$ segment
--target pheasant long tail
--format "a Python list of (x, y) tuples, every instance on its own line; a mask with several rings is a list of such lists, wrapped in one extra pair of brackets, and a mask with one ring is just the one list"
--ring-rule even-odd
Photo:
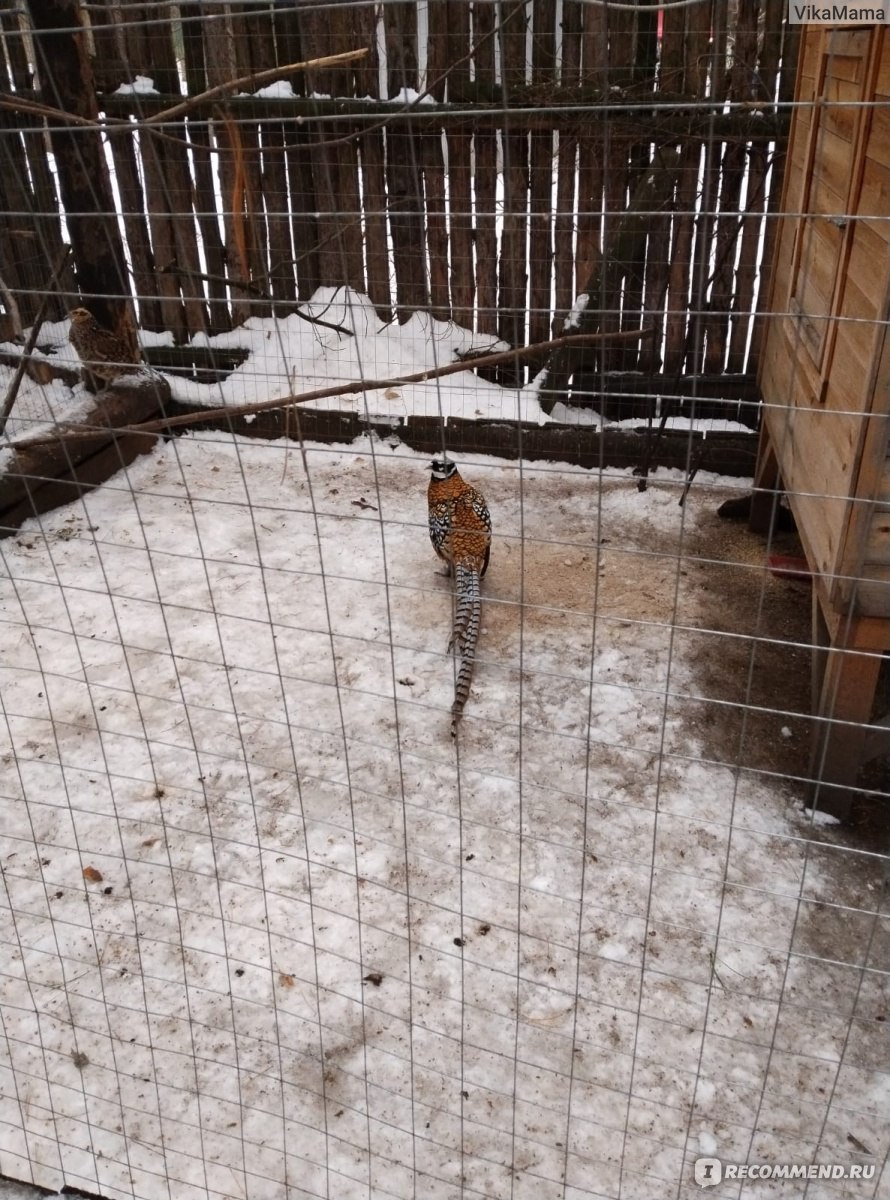
[(460, 656), (460, 665), (458, 671), (452, 708), (452, 736), (456, 736), (456, 728), (469, 694), (473, 674), (480, 621), (481, 604), (480, 577), (478, 569), (458, 564), (456, 568), (456, 608), (453, 639), (453, 643)]

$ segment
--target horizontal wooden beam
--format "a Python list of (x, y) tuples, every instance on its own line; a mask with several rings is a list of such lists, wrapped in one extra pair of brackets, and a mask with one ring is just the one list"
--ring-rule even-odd
[[(654, 96), (646, 101), (605, 99), (596, 94), (546, 103), (530, 101), (525, 105), (513, 94), (509, 108), (495, 101), (447, 104), (379, 102), (372, 99), (238, 96), (194, 106), (188, 118), (208, 120), (222, 106), (237, 120), (298, 121), (302, 127), (324, 124), (332, 126), (331, 137), (337, 137), (334, 126), (341, 121), (352, 126), (396, 123), (411, 126), (443, 125), (452, 130), (494, 129), (510, 125), (514, 130), (583, 128), (585, 136), (601, 137), (618, 132), (656, 138), (714, 136), (717, 140), (772, 141), (786, 138), (791, 118), (767, 105), (740, 103), (726, 113), (724, 104), (690, 100), (686, 97)], [(170, 107), (176, 97), (142, 93), (135, 95), (101, 94), (98, 107), (110, 117), (148, 119)]]

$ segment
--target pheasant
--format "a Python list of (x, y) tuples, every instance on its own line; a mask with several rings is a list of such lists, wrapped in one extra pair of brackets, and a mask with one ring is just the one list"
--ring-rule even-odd
[(481, 601), (480, 582), (490, 563), (491, 518), (484, 496), (462, 478), (455, 463), (443, 456), (430, 462), (431, 475), (428, 492), (429, 529), (431, 542), (438, 556), (446, 562), (449, 573), (455, 576), (456, 606), (451, 644), (460, 658), (452, 711), (452, 736), (456, 736), (457, 729), (469, 692), (473, 671), (479, 629)]
[(109, 383), (126, 374), (130, 374), (140, 361), (125, 340), (101, 325), (89, 310), (83, 307), (76, 307), (68, 313), (70, 320), (69, 340), (76, 351), (87, 372), (96, 378)]

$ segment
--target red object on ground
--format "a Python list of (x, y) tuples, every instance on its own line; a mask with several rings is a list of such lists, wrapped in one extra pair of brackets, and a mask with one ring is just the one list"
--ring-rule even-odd
[(812, 573), (805, 557), (779, 554), (768, 555), (767, 562), (768, 570), (774, 575), (780, 578), (808, 581), (812, 579)]

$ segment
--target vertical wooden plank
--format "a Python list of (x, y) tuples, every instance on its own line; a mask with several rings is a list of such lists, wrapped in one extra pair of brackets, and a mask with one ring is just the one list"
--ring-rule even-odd
[[(31, 325), (40, 304), (40, 291), (48, 275), (32, 218), (28, 215), (35, 201), (28, 182), (24, 151), (19, 134), (3, 130), (0, 139), (0, 251), (2, 255), (2, 272), (6, 286), (14, 294), (23, 326)], [(8, 121), (5, 113), (0, 129)]]
[[(561, 332), (578, 292), (575, 282), (575, 251), (576, 217), (580, 204), (576, 197), (578, 165), (578, 132), (561, 125), (557, 134), (557, 176), (554, 227), (554, 318), (551, 332), (555, 337)], [(568, 92), (579, 88), (581, 67), (581, 43), (584, 5), (575, 0), (564, 0), (562, 14), (562, 52), (559, 66), (561, 86)]]
[(691, 142), (683, 146), (681, 154), (680, 180), (676, 198), (676, 210), (672, 223), (672, 237), (665, 332), (665, 373), (669, 375), (681, 374), (685, 356), (689, 301), (689, 279), (691, 262), (694, 213), (701, 148), (697, 143)]
[[(386, 206), (385, 146), (383, 130), (373, 128), (361, 135), (357, 143), (360, 158), (364, 219), (364, 235), (368, 293), (381, 319), (392, 320), (392, 300), (390, 286), (390, 263)], [(353, 43), (356, 47), (367, 46), (370, 52), (367, 58), (355, 66), (355, 93), (360, 96), (379, 97), (379, 57), (377, 43), (377, 9), (373, 3), (352, 8), (353, 26)]]
[[(546, 340), (550, 331), (552, 310), (553, 238), (552, 231), (554, 152), (554, 137), (551, 129), (536, 129), (531, 132), (530, 160), (529, 275), (529, 307), (528, 340), (532, 342)], [(556, 0), (535, 0), (532, 36), (532, 85), (543, 95), (553, 94), (557, 86), (556, 53)]]
[[(768, 149), (763, 144), (751, 144), (749, 148), (748, 174), (742, 221), (741, 243), (732, 304), (732, 321), (727, 370), (738, 374), (746, 369), (746, 358), (755, 305), (754, 295), (761, 238), (768, 231), (764, 228), (767, 198)], [(775, 100), (778, 88), (778, 69), (784, 14), (783, 0), (765, 0), (762, 41), (754, 77), (750, 84), (751, 98), (757, 100)], [(765, 255), (761, 262), (768, 264)]]
[(623, 90), (632, 86), (635, 82), (637, 33), (636, 14), (623, 9), (610, 9), (606, 6), (606, 15), (608, 30), (608, 78), (610, 87), (616, 87)]
[(295, 256), (291, 240), (291, 223), (285, 153), (286, 138), (285, 125), (274, 122), (264, 122), (261, 129), (262, 159), (262, 193), (268, 228), (268, 286), (275, 303), (276, 311), (286, 311), (296, 298), (296, 291), (293, 261)]
[(368, 293), (381, 319), (387, 321), (393, 319), (391, 292), (387, 216), (386, 178), (383, 137), (379, 130), (363, 135), (360, 144), (364, 202)]
[(173, 332), (175, 340), (179, 342), (187, 338), (188, 327), (185, 310), (175, 269), (176, 261), (176, 245), (174, 231), (167, 205), (164, 201), (166, 184), (159, 142), (154, 137), (148, 137), (141, 143), (141, 164), (144, 177), (148, 216), (155, 266), (154, 288), (159, 299), (162, 328)]
[(387, 59), (387, 75), (390, 98), (397, 97), (405, 87), (417, 89), (419, 85), (417, 41), (417, 17), (415, 5), (410, 3), (384, 4), (384, 29)]
[(653, 333), (639, 344), (638, 370), (655, 375), (663, 366), (661, 349), (665, 317), (664, 310), (669, 274), (670, 216), (653, 216), (647, 245), (646, 272), (643, 303), (643, 313), (646, 324), (652, 326)]
[[(451, 310), (449, 268), (449, 222), (446, 207), (446, 168), (443, 150), (443, 135), (432, 126), (422, 137), (426, 210), (426, 230), (430, 296), (433, 314), (442, 319), (448, 319)], [(448, 80), (449, 22), (452, 16), (448, 0), (427, 6), (427, 64), (425, 89), (438, 101), (444, 101), (450, 85)]]
[[(584, 129), (579, 139), (578, 212), (576, 279), (578, 289), (583, 286), (601, 259), (602, 237), (603, 172), (604, 136), (609, 118), (594, 109), (591, 113), (590, 130)], [(581, 84), (586, 89), (606, 90), (608, 86), (608, 34), (605, 9), (598, 4), (588, 4), (584, 6), (581, 44)]]
[[(450, 275), (452, 318), (465, 327), (472, 328), (475, 287), (473, 263), (472, 171), (471, 162), (472, 140), (471, 133), (448, 128), (446, 137), (448, 164)], [(448, 82), (448, 98), (456, 102), (467, 99), (470, 85), (469, 59), (470, 47), (470, 5), (464, 0), (447, 0), (448, 27), (447, 34), (448, 62), (451, 66)]]
[[(321, 283), (318, 247), (320, 238), (318, 213), (319, 205), (316, 199), (312, 174), (310, 145), (313, 135), (303, 125), (294, 122), (285, 125), (286, 153), (289, 193), (288, 200), (291, 220), (297, 295), (300, 300), (309, 299)], [(303, 53), (299, 13), (296, 9), (276, 6), (273, 16), (273, 28), (279, 62), (297, 62), (308, 56)], [(291, 78), (292, 87), (297, 94), (306, 95), (306, 75), (301, 72)]]
[[(226, 128), (235, 151), (237, 187), (233, 195), (233, 210), (243, 238), (243, 247), (239, 247), (239, 255), (246, 250), (247, 276), (263, 290), (267, 288), (268, 270), (267, 233), (264, 219), (261, 186), (260, 124), (242, 112), (236, 117), (226, 105)], [(255, 11), (247, 4), (230, 4), (231, 26), (234, 41), (236, 77), (245, 75), (271, 64), (267, 59), (267, 39), (264, 19), (266, 15)], [(249, 302), (251, 315), (268, 315), (271, 310), (269, 303), (252, 294)]]
[[(507, 132), (502, 137), (504, 164), (504, 213), (499, 262), (498, 335), (510, 345), (518, 347), (526, 344), (527, 285), (528, 281), (526, 244), (528, 221), (527, 213), (528, 197), (528, 134)], [(518, 386), (523, 380), (523, 369), (509, 364), (499, 370), (499, 381), (505, 386)]]
[[(138, 320), (142, 328), (153, 331), (162, 331), (164, 326), (157, 290), (156, 270), (147, 217), (148, 208), (139, 172), (136, 134), (121, 131), (109, 137), (109, 141), (120, 198), (124, 232), (138, 307)], [(121, 83), (132, 79), (132, 72), (127, 62), (121, 12), (117, 7), (90, 12), (90, 23), (95, 62), (101, 73), (96, 76), (96, 86), (104, 91), (114, 91)]]
[[(407, 320), (412, 311), (428, 306), (426, 228), (423, 219), (423, 147), (421, 135), (394, 120), (386, 131), (386, 175), (393, 260), (396, 277), (396, 305), (399, 320)], [(399, 96), (405, 88), (418, 89), (420, 81), (417, 71), (417, 19), (415, 6), (405, 5), (384, 5), (384, 32), (386, 43), (386, 73), (391, 97)]]
[[(234, 324), (242, 324), (251, 314), (250, 292), (237, 284), (238, 280), (248, 281), (250, 276), (250, 260), (244, 206), (244, 161), (237, 126), (225, 119), (224, 110), (221, 106), (211, 125), (211, 135), (217, 151), (216, 172), (220, 187), (226, 258), (226, 275), (231, 281), (231, 310)], [(207, 86), (212, 87), (237, 77), (234, 28), (228, 5), (217, 0), (205, 0), (200, 7), (204, 60)]]
[[(496, 223), (498, 135), (494, 130), (476, 130), (473, 141), (475, 164), (473, 187), (474, 194), (477, 326), (481, 332), (497, 335), (497, 240)], [(473, 7), (473, 62), (476, 85), (481, 99), (494, 98), (495, 82), (495, 27), (493, 5), (482, 4)]]
[[(719, 143), (710, 137), (705, 140), (703, 157), (701, 199), (692, 205), (697, 210), (693, 223), (693, 244), (691, 249), (690, 312), (687, 323), (686, 340), (686, 370), (694, 373), (701, 372), (705, 324), (702, 312), (706, 299), (706, 285), (709, 269), (713, 220), (712, 213), (716, 203), (719, 172)], [(724, 0), (703, 0), (702, 4), (692, 5), (687, 11), (687, 35), (685, 75), (685, 91), (696, 98), (705, 98), (714, 64), (709, 49), (713, 19), (713, 4), (722, 4)]]
[(133, 135), (129, 133), (119, 133), (109, 138), (121, 200), (123, 220), (137, 298), (140, 327), (158, 332), (165, 328), (158, 295), (158, 283), (153, 250), (151, 245), (148, 222), (145, 216), (148, 207), (139, 173)]
[(758, 264), (758, 255), (766, 198), (767, 152), (764, 146), (749, 146), (748, 173), (741, 220), (741, 241), (731, 303), (731, 329), (726, 369), (730, 373), (742, 373), (745, 369), (748, 336), (753, 318), (754, 290)]
[[(287, 303), (295, 299), (289, 210), (287, 206), (287, 190), (284, 129), (279, 122), (260, 121), (241, 126), (252, 134), (252, 146), (257, 168), (252, 174), (253, 190), (253, 218), (251, 224), (251, 238), (253, 254), (253, 270), (261, 273), (265, 291), (274, 300), (268, 311), (287, 311)], [(244, 73), (261, 71), (278, 64), (273, 12), (245, 6), (242, 11), (243, 32), (246, 43), (239, 58), (239, 69)], [(256, 305), (254, 311), (260, 313), (267, 311), (266, 306)]]
[[(609, 135), (605, 139), (603, 151), (604, 163), (604, 212), (602, 228), (602, 261), (601, 284), (596, 299), (596, 306), (601, 310), (600, 331), (606, 333), (619, 331), (621, 327), (623, 283), (629, 264), (619, 257), (624, 248), (618, 237), (621, 221), (627, 203), (629, 143), (626, 137)], [(599, 351), (598, 357), (606, 369), (620, 369), (623, 346), (606, 346)], [(608, 77), (612, 77), (611, 45)]]
[[(467, 101), (470, 97), (470, 20), (471, 4), (466, 0), (446, 0), (448, 19), (447, 33), (448, 99), (453, 102)], [(432, 4), (431, 10), (438, 5)]]
[(739, 213), (740, 195), (747, 157), (745, 143), (725, 143), (720, 168), (718, 215), (713, 236), (715, 261), (711, 273), (711, 288), (704, 325), (704, 369), (706, 373), (717, 373), (726, 368), (729, 316), (735, 289), (735, 255), (741, 228)]
[[(21, 261), (25, 268), (19, 289), (24, 293), (19, 302), (20, 315), (27, 321), (33, 317), (42, 298), (41, 293), (60, 254), (62, 243), (57, 182), (48, 161), (45, 122), (24, 113), (9, 113), (3, 118), (21, 132), (3, 134), (12, 144), (20, 137), (25, 156), (22, 161), (14, 144), (7, 149), (12, 174), (8, 179), (7, 197), (11, 190), (23, 198), (31, 196), (26, 207), (14, 200), (4, 208), (3, 219), (23, 235), (15, 234), (2, 257), (10, 272)], [(8, 91), (30, 90), (34, 83), (31, 64), (25, 47), (24, 34), (28, 26), (25, 15), (4, 9), (0, 14), (0, 23), (6, 55), (0, 71), (8, 80)], [(71, 296), (74, 288), (73, 267), (70, 260), (59, 282), (60, 290)], [(61, 298), (50, 300), (48, 316), (59, 317), (69, 305)], [(16, 287), (15, 278), (6, 278), (7, 286)], [(23, 215), (11, 218), (13, 211)]]
[(719, 155), (719, 142), (713, 138), (707, 138), (704, 147), (704, 159), (700, 205), (693, 224), (694, 232), (693, 260), (691, 273), (690, 296), (686, 365), (686, 372), (699, 373), (703, 371), (704, 344), (707, 318), (707, 284), (711, 269), (710, 259), (714, 222), (713, 213), (717, 203), (720, 164)]
[(531, 73), (527, 50), (528, 34), (531, 20), (533, 0), (504, 0), (499, 7), (501, 24), (497, 34), (501, 65), (501, 82), (506, 104), (510, 104), (514, 89), (521, 91), (528, 83)]
[(471, 135), (460, 132), (449, 132), (447, 138), (449, 169), (449, 211), (452, 319), (466, 328), (472, 328), (475, 287), (473, 267), (473, 227), (471, 181)]
[[(395, 122), (386, 129), (386, 148), (390, 227), (393, 247), (398, 318), (403, 322), (416, 309), (426, 307), (430, 301), (427, 280), (427, 252), (424, 222), (423, 148), (421, 136)], [(384, 26), (387, 54), (387, 72), (390, 97), (399, 96), (404, 88), (418, 89), (417, 18), (413, 4), (386, 4), (384, 8)]]
[(552, 334), (556, 336), (563, 330), (565, 320), (571, 310), (577, 294), (575, 283), (575, 241), (576, 183), (578, 140), (576, 133), (561, 129), (558, 134), (558, 159), (555, 220), (554, 228), (555, 306)]
[[(526, 42), (532, 3), (504, 5), (502, 24), (499, 34), (503, 96), (505, 104), (503, 131), (501, 141), (503, 160), (504, 210), (498, 266), (498, 335), (512, 346), (523, 346), (526, 341), (526, 315), (528, 303), (528, 269), (527, 248), (529, 164), (529, 138), (521, 120), (511, 120), (510, 107), (514, 88), (520, 91), (525, 88), (530, 67), (527, 60)], [(524, 370), (511, 364), (500, 369), (497, 376), (504, 386), (515, 386), (522, 383)]]
[(684, 69), (685, 19), (686, 9), (679, 7), (672, 7), (664, 10), (661, 56), (661, 62), (658, 81), (660, 90), (665, 94), (678, 93), (683, 89)]
[[(107, 326), (129, 340), (132, 328), (129, 312), (130, 283), (116, 217), (116, 209), (100, 136), (94, 128), (63, 128), (54, 123), (49, 131), (75, 261), (78, 287), (90, 300), (96, 316)], [(63, 109), (95, 123), (98, 115), (94, 80), (83, 37), (78, 35), (81, 13), (75, 0), (44, 0), (31, 8), (37, 69), (41, 84), (53, 84), (46, 89), (53, 102)]]
[[(186, 135), (184, 122), (178, 121), (165, 126), (163, 132), (168, 137), (161, 143), (155, 134), (143, 132), (138, 139), (146, 169), (146, 179), (151, 178), (154, 183), (145, 196), (158, 222), (166, 220), (171, 256), (167, 263), (155, 254), (155, 268), (169, 273), (181, 300), (185, 326), (176, 330), (177, 337), (207, 331), (208, 323), (195, 224), (193, 187), (185, 143)], [(138, 74), (152, 77), (157, 88), (166, 94), (179, 94), (179, 79), (172, 37), (173, 11), (167, 6), (159, 12), (167, 19), (159, 22), (157, 8), (128, 11), (126, 22), (121, 26), (124, 58), (131, 79)], [(134, 99), (138, 110), (138, 94)]]
[(427, 62), (426, 84), (425, 89), (440, 103), (446, 99), (446, 93), (451, 100), (450, 57), (450, 46), (449, 25), (455, 15), (452, 9), (456, 7), (450, 0), (439, 0), (428, 7)]
[[(761, 261), (766, 264), (772, 263), (778, 232), (778, 213), (781, 202), (785, 163), (785, 148), (777, 149), (772, 167), (767, 204), (767, 213), (761, 257)], [(788, 105), (793, 98), (798, 68), (798, 58), (801, 46), (801, 26), (787, 24), (783, 26), (781, 61), (778, 83), (778, 102), (780, 106)], [(770, 271), (761, 271), (754, 306), (756, 315), (753, 324), (748, 364), (748, 370), (755, 373), (759, 371), (760, 357), (766, 325), (767, 310), (769, 303)]]
[[(197, 114), (188, 118), (185, 125), (188, 142), (191, 150), (195, 181), (195, 204), (197, 221), (203, 246), (207, 274), (206, 291), (209, 298), (209, 319), (211, 332), (223, 332), (231, 327), (231, 314), (228, 302), (228, 289), (223, 281), (227, 273), (226, 251), (217, 217), (218, 204), (215, 187), (214, 146), (210, 123), (203, 117)], [(190, 95), (198, 95), (209, 87), (202, 25), (196, 18), (201, 14), (196, 4), (181, 5), (182, 29), (187, 87)]]
[(343, 281), (359, 292), (367, 292), (367, 285), (364, 264), (362, 229), (362, 209), (357, 156), (357, 141), (358, 127), (347, 125), (345, 131), (354, 139), (336, 147), (337, 189), (341, 204), (339, 238), (340, 243)]
[[(724, 144), (720, 171), (718, 213), (714, 226), (713, 238), (715, 251), (708, 311), (705, 323), (705, 372), (716, 373), (725, 368), (729, 327), (729, 317), (735, 291), (735, 260), (738, 241), (741, 232), (740, 199), (748, 157), (745, 144), (737, 141)], [(725, 95), (730, 101), (743, 102), (752, 99), (757, 49), (757, 25), (760, 6), (757, 0), (738, 0), (731, 69), (725, 72)], [(726, 11), (721, 4), (719, 11), (722, 19)]]
[(701, 0), (701, 3), (693, 4), (686, 9), (686, 38), (683, 80), (683, 90), (688, 96), (705, 97), (710, 58), (708, 52), (711, 29), (711, 0)]
[[(19, 131), (31, 124), (21, 114), (4, 111), (0, 115), (0, 260), (5, 287), (14, 295), (19, 317), (24, 327), (30, 325), (36, 317), (42, 299), (40, 292), (51, 271), (42, 242), (51, 232), (50, 224), (37, 218), (38, 200), (32, 189), (28, 171), (23, 136)], [(26, 63), (21, 61), (22, 42), (16, 14), (7, 11), (0, 14), (0, 20), (6, 54), (0, 57), (0, 87), (10, 91), (24, 83), (30, 87)], [(11, 307), (4, 296), (4, 307)]]
[(449, 266), (448, 259), (448, 225), (446, 213), (445, 171), (442, 152), (442, 133), (435, 129), (421, 136), (420, 143), (424, 156), (425, 207), (430, 299), (433, 314), (440, 319), (447, 320), (450, 314)]
[(427, 307), (429, 303), (429, 291), (427, 285), (427, 254), (424, 221), (424, 200), (421, 137), (408, 129), (389, 127), (387, 131), (387, 181), (390, 229), (392, 237), (398, 319), (403, 322), (417, 309)]
[(636, 26), (632, 65), (632, 76), (635, 87), (643, 88), (647, 91), (656, 89), (656, 71), (658, 60), (658, 15), (657, 0), (643, 0), (634, 15)]

